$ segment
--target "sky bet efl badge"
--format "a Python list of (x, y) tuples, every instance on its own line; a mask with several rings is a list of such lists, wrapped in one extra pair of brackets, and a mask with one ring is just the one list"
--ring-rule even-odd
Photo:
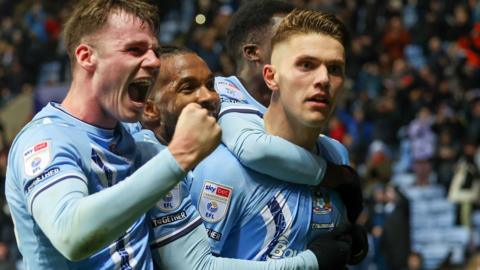
[(43, 171), (50, 163), (51, 156), (50, 151), (50, 141), (43, 141), (33, 146), (28, 148), (24, 151), (23, 156), (25, 172), (26, 176), (32, 177), (37, 175)]
[(167, 212), (175, 210), (180, 206), (181, 199), (180, 186), (182, 182), (178, 184), (171, 190), (158, 202), (157, 203), (157, 207), (161, 210), (165, 212)]
[(210, 181), (205, 181), (203, 186), (199, 204), (199, 210), (203, 219), (208, 222), (217, 222), (224, 218), (228, 210), (229, 205), (232, 194), (232, 188), (227, 187)]

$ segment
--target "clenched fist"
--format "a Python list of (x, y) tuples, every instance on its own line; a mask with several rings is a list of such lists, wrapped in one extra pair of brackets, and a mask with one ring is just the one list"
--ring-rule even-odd
[(208, 115), (208, 111), (202, 108), (199, 104), (191, 103), (186, 106), (182, 111), (178, 119), (173, 137), (168, 147), (174, 157), (184, 171), (189, 171), (198, 164), (201, 160), (212, 152), (219, 144), (221, 136), (221, 130), (214, 117)]

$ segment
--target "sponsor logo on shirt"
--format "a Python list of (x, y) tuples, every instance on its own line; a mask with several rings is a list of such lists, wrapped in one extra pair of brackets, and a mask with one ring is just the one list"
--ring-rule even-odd
[(227, 213), (233, 189), (229, 187), (210, 181), (206, 180), (204, 183), (199, 201), (199, 211), (203, 219), (208, 222), (217, 222), (223, 219)]
[(43, 141), (33, 146), (29, 147), (24, 151), (23, 155), (25, 175), (29, 177), (38, 175), (46, 169), (50, 164), (51, 160), (50, 141)]
[(25, 185), (24, 190), (25, 193), (29, 193), (35, 186), (47, 179), (59, 173), (60, 172), (60, 168), (56, 167), (54, 167), (52, 168), (33, 179), (29, 180)]
[(320, 223), (312, 222), (311, 227), (313, 229), (329, 229), (334, 227), (335, 226), (334, 223)]
[(288, 238), (284, 236), (281, 236), (276, 244), (270, 253), (268, 257), (272, 259), (278, 259), (282, 258), (293, 257), (297, 255), (298, 251), (291, 248), (289, 248), (289, 243), (290, 245)]
[(211, 229), (207, 229), (206, 228), (208, 237), (214, 240), (219, 241), (221, 240), (222, 234), (219, 232), (215, 231)]
[(156, 227), (174, 222), (186, 219), (187, 217), (187, 215), (185, 211), (180, 211), (182, 212), (175, 213), (173, 214), (151, 219), (151, 225), (154, 227)]
[(218, 81), (216, 87), (219, 93), (219, 94), (224, 95), (231, 98), (239, 101), (243, 101), (245, 99), (244, 95), (240, 89), (234, 84), (230, 82), (226, 81)]
[(180, 182), (161, 199), (156, 204), (159, 209), (165, 212), (167, 212), (175, 210), (180, 206), (181, 202), (181, 197)]

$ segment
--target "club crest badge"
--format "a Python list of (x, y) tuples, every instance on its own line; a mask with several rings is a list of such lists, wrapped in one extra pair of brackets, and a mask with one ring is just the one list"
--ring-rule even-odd
[(50, 142), (48, 141), (43, 141), (39, 143), (26, 149), (23, 154), (25, 173), (26, 176), (30, 177), (38, 175), (42, 172), (47, 168), (51, 161), (51, 157)]
[(175, 210), (180, 206), (181, 202), (181, 192), (180, 187), (181, 183), (179, 183), (171, 190), (160, 200), (156, 204), (159, 209), (165, 212), (167, 212)]
[(229, 187), (213, 182), (209, 181), (205, 181), (202, 190), (199, 203), (199, 211), (203, 219), (208, 222), (217, 222), (223, 219), (227, 213), (231, 198), (233, 189)]

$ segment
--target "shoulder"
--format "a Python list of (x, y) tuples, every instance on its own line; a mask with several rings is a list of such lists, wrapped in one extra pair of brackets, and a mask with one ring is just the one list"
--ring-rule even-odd
[(155, 134), (150, 130), (145, 129), (141, 129), (133, 134), (132, 135), (134, 139), (137, 151), (137, 154), (140, 159), (141, 164), (144, 164), (154, 156), (167, 147), (159, 142), (156, 138)]
[(219, 95), (222, 103), (248, 103), (247, 97), (244, 92), (244, 87), (238, 80), (234, 75), (230, 77), (215, 77), (215, 83), (214, 85), (215, 89)]
[(194, 177), (196, 178), (199, 176), (222, 179), (230, 179), (232, 175), (239, 174), (244, 170), (242, 165), (232, 153), (222, 144), (221, 144), (206, 158), (195, 168), (194, 173)]

